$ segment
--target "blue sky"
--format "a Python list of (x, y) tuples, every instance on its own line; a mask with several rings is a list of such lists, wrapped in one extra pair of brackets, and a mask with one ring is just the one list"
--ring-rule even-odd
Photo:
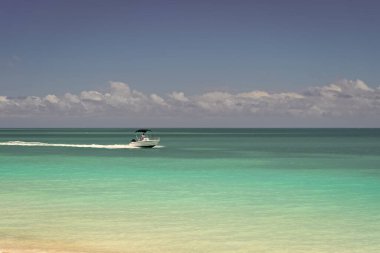
[[(20, 112), (12, 108), (21, 106), (10, 100), (35, 96), (43, 100), (47, 95), (53, 95), (60, 99), (67, 93), (80, 97), (83, 92), (94, 91), (104, 95), (112, 91), (112, 82), (120, 82), (148, 97), (153, 94), (163, 99), (172, 106), (168, 100), (174, 92), (183, 92), (191, 109), (200, 101), (194, 98), (213, 92), (224, 92), (235, 96), (241, 93), (255, 91), (265, 91), (271, 95), (291, 92), (304, 95), (310, 90), (335, 84), (343, 88), (340, 92), (348, 91), (347, 84), (360, 89), (361, 81), (374, 93), (378, 92), (380, 76), (380, 14), (380, 2), (367, 0), (359, 1), (338, 0), (282, 1), (278, 0), (246, 1), (210, 1), (126, 1), (72, 0), (40, 1), (0, 0), (0, 96), (4, 97), (0, 111), (2, 125), (11, 126), (24, 125), (37, 126)], [(317, 118), (310, 116), (298, 120), (303, 122), (294, 126), (356, 126), (358, 117), (351, 114), (343, 119), (332, 112), (338, 107), (329, 107), (328, 118)], [(230, 126), (256, 126), (254, 121), (246, 121), (243, 117), (236, 119), (230, 115), (209, 115), (200, 109), (196, 114), (194, 126), (203, 126), (207, 122), (210, 126), (224, 124)], [(262, 112), (259, 117), (270, 125), (292, 125), (286, 114), (271, 111), (267, 116)], [(185, 125), (184, 111), (171, 111), (163, 114), (168, 118), (158, 125), (179, 126)], [(363, 124), (367, 126), (378, 126), (378, 98), (371, 98), (371, 114)], [(137, 116), (126, 113), (116, 114), (106, 121), (112, 126), (128, 124), (124, 119)], [(42, 125), (51, 126), (54, 120), (50, 118), (55, 110), (36, 113)], [(82, 125), (73, 111), (65, 111), (67, 116), (66, 124)], [(108, 126), (98, 111), (87, 117), (102, 126)], [(148, 117), (140, 119), (142, 124), (155, 125)], [(250, 117), (259, 116), (252, 112)]]

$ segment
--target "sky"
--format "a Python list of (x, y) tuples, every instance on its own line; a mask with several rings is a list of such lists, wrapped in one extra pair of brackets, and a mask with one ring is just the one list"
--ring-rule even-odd
[(156, 1), (134, 0), (0, 0), (0, 127), (380, 127), (380, 7), (380, 2), (373, 0), (228, 0)]

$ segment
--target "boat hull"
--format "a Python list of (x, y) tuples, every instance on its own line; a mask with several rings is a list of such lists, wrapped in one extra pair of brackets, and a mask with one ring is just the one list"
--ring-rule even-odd
[(151, 148), (157, 145), (158, 145), (158, 144), (160, 140), (158, 139), (149, 139), (147, 140), (143, 140), (133, 141), (129, 144), (134, 147), (147, 148)]

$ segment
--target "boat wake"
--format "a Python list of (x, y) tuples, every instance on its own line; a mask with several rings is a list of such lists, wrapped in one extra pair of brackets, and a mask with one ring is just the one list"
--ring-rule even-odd
[[(126, 144), (113, 144), (109, 145), (93, 144), (60, 144), (50, 143), (34, 142), (14, 141), (9, 141), (7, 142), (0, 142), (0, 146), (18, 146), (39, 147), (67, 147), (82, 148), (86, 148), (107, 149), (139, 149), (139, 147), (133, 147), (132, 145)], [(158, 146), (157, 148), (164, 147), (162, 146)]]

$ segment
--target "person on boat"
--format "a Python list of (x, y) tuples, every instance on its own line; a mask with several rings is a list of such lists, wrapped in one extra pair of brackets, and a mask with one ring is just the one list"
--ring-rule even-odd
[(145, 136), (145, 133), (142, 133), (141, 138), (139, 139), (144, 140)]

